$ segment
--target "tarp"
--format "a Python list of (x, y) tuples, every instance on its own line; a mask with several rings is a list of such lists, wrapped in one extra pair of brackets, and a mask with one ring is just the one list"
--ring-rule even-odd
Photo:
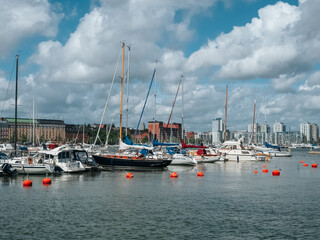
[(133, 144), (133, 145), (128, 144), (124, 143), (120, 138), (119, 140), (119, 150), (137, 149), (142, 149), (153, 150), (153, 147), (142, 145)]
[(153, 145), (154, 147), (157, 146), (176, 146), (180, 144), (178, 143), (161, 143), (154, 139), (153, 141)]
[(268, 148), (274, 148), (278, 150), (279, 151), (281, 151), (279, 146), (277, 145), (272, 145), (267, 143), (269, 142), (265, 142), (265, 146)]
[(183, 148), (207, 148), (207, 146), (199, 145), (201, 146), (194, 145), (190, 145), (184, 144), (186, 143), (182, 140), (181, 139), (182, 147)]

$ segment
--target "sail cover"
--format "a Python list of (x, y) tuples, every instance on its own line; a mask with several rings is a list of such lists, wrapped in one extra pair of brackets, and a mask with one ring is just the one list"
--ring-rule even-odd
[(176, 146), (180, 144), (178, 143), (161, 143), (154, 139), (153, 141), (153, 145), (154, 147), (157, 146)]
[(183, 150), (185, 148), (207, 148), (207, 146), (199, 145), (201, 146), (193, 145), (189, 145), (185, 144), (185, 143), (182, 139), (181, 141)]
[(272, 145), (267, 142), (265, 142), (265, 146), (268, 148), (273, 148), (279, 150), (277, 151), (281, 151), (279, 146), (277, 145)]
[(148, 146), (144, 145), (133, 144), (133, 143), (128, 139), (132, 144), (133, 145), (129, 144), (124, 143), (120, 138), (119, 141), (119, 150), (137, 149), (142, 149), (153, 150), (153, 147)]

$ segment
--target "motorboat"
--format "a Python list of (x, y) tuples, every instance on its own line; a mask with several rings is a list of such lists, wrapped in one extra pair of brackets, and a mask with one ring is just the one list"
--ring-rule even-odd
[(59, 172), (68, 173), (75, 173), (87, 171), (86, 170), (80, 159), (80, 154), (76, 154), (80, 151), (75, 149), (67, 145), (62, 145), (62, 146), (55, 148), (51, 150), (44, 150), (38, 151), (38, 153), (33, 157), (39, 159), (45, 163), (48, 163), (54, 165), (55, 169), (55, 171)]
[(197, 163), (213, 163), (221, 160), (221, 154), (216, 153), (212, 148), (204, 148), (202, 149), (195, 150), (191, 150), (190, 149), (189, 154)]
[(266, 154), (261, 155), (263, 154), (256, 155), (258, 154), (254, 151), (249, 149), (244, 148), (243, 144), (243, 140), (242, 138), (237, 141), (227, 141), (223, 143), (222, 147), (217, 150), (223, 155), (221, 156), (225, 156), (228, 161), (260, 161), (258, 160), (263, 161), (267, 159), (268, 155)]
[[(186, 151), (181, 151), (181, 149), (179, 147), (175, 146), (170, 146), (172, 147), (168, 147), (162, 151), (172, 156), (172, 161), (170, 165), (184, 165), (193, 166), (197, 164), (197, 161), (190, 156), (186, 154)], [(159, 152), (161, 152), (160, 150)]]

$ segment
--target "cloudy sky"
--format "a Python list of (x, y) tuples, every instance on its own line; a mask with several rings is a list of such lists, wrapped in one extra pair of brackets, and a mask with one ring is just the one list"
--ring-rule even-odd
[[(0, 0), (0, 99), (1, 117), (14, 117), (15, 55), (19, 53), (19, 117), (32, 118), (32, 101), (34, 100), (36, 118), (62, 119), (67, 123), (100, 123), (109, 89), (112, 89), (106, 118), (119, 126), (121, 64), (118, 60), (121, 52), (121, 41), (130, 46), (130, 72), (128, 66), (128, 47), (125, 53), (125, 74), (130, 76), (128, 109), (129, 115), (129, 127), (136, 128), (148, 90), (154, 68), (157, 67), (156, 81), (153, 85), (142, 120), (146, 123), (154, 119), (155, 111), (157, 120), (167, 122), (181, 75), (184, 76), (184, 121), (186, 130), (201, 131), (210, 131), (212, 119), (224, 116), (226, 84), (229, 86), (228, 103), (228, 124), (231, 130), (244, 129), (252, 122), (254, 100), (257, 104), (256, 114), (257, 123), (267, 121), (271, 126), (276, 121), (281, 121), (293, 130), (298, 130), (300, 122), (307, 121), (319, 124), (320, 104), (320, 0), (286, 0), (282, 1), (264, 0), (169, 0), (156, 1), (142, 0), (94, 0), (88, 1), (64, 0)], [(182, 104), (182, 95), (180, 90), (172, 116), (173, 122), (181, 122)], [(124, 90), (126, 103), (127, 84)], [(114, 86), (110, 88), (114, 76)]]

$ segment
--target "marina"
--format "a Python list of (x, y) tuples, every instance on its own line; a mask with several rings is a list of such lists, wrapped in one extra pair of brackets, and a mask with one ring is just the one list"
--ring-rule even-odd
[[(168, 166), (168, 170), (158, 171), (135, 171), (132, 178), (126, 178), (126, 171), (87, 172), (80, 174), (64, 174), (51, 177), (52, 185), (43, 185), (44, 176), (28, 176), (33, 183), (31, 187), (23, 187), (22, 182), (28, 178), (25, 174), (12, 178), (0, 178), (2, 211), (1, 226), (1, 238), (6, 239), (12, 237), (19, 239), (63, 239), (68, 238), (79, 239), (107, 239), (111, 238), (150, 239), (201, 239), (205, 238), (230, 239), (271, 239), (317, 239), (319, 234), (318, 224), (320, 207), (318, 203), (320, 196), (318, 185), (320, 179), (319, 168), (311, 168), (312, 163), (320, 163), (317, 155), (310, 155), (304, 150), (293, 150), (293, 157), (273, 158), (268, 162), (226, 162), (199, 164), (195, 166)], [(280, 176), (271, 176), (274, 169), (280, 169)], [(261, 171), (263, 163), (269, 170), (268, 174)], [(178, 178), (171, 178), (169, 172), (178, 173)], [(196, 171), (203, 171), (204, 177), (198, 177)], [(303, 166), (308, 163), (308, 167)]]

